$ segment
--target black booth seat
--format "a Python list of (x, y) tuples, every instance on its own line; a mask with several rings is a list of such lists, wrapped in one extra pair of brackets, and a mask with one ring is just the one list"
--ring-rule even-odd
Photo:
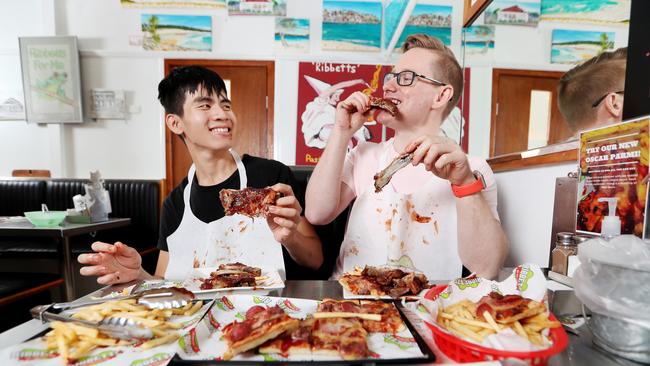
[[(346, 227), (349, 211), (349, 206), (330, 223), (325, 225), (313, 225), (321, 241), (324, 259), (322, 266), (316, 271), (307, 271), (303, 270), (302, 273), (298, 272), (298, 276), (304, 276), (297, 279), (318, 279), (325, 280), (330, 277), (334, 269)], [(290, 166), (291, 170), (304, 191), (313, 171), (313, 166)]]

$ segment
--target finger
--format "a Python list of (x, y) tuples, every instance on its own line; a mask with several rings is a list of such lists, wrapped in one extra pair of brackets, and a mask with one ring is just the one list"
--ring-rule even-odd
[(288, 196), (282, 197), (278, 199), (277, 200), (275, 205), (271, 205), (268, 207), (276, 206), (291, 207), (300, 206), (296, 197), (292, 195), (293, 196)]
[(429, 170), (441, 155), (441, 148), (438, 144), (433, 144), (429, 149), (426, 154), (423, 158), (422, 162), (424, 165), (429, 167), (428, 171)]
[(111, 272), (113, 273), (106, 274), (100, 277), (98, 277), (97, 282), (104, 285), (119, 283), (120, 279), (120, 277), (119, 272)]
[(299, 216), (298, 210), (294, 208), (286, 207), (273, 206), (269, 206), (269, 211), (273, 214), (280, 217), (297, 219)]
[(285, 196), (294, 196), (294, 193), (292, 188), (290, 185), (282, 183), (278, 183), (270, 187), (274, 191), (282, 193)]
[(423, 140), (412, 153), (413, 155), (412, 163), (414, 166), (420, 164), (423, 160), (431, 147), (431, 141), (427, 139)]
[(108, 270), (105, 266), (101, 265), (97, 265), (93, 266), (85, 266), (80, 268), (80, 274), (86, 276), (103, 276), (110, 272)]
[(115, 244), (116, 250), (116, 254), (120, 254), (120, 255), (128, 257), (132, 257), (138, 254), (138, 252), (133, 248), (121, 242), (116, 242)]
[(458, 161), (458, 154), (454, 153), (448, 153), (440, 156), (436, 162), (434, 163), (436, 169), (441, 170), (447, 166)]
[(278, 216), (277, 216), (273, 218), (273, 221), (280, 226), (287, 229), (292, 229), (297, 226), (297, 223), (291, 220)]
[(115, 246), (111, 244), (102, 242), (94, 242), (91, 246), (92, 249), (97, 252), (114, 253), (116, 250)]
[(403, 152), (405, 154), (413, 152), (427, 137), (428, 136), (420, 136), (407, 145)]
[(89, 253), (85, 253), (87, 254), (80, 254), (77, 259), (80, 264), (84, 264), (95, 265), (100, 263), (101, 261), (101, 256), (97, 254)]

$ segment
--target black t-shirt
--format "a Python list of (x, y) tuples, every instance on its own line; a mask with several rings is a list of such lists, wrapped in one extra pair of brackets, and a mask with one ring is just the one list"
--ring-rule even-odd
[[(248, 187), (257, 188), (263, 188), (279, 183), (284, 183), (290, 185), (302, 208), (304, 208), (304, 193), (303, 189), (295, 178), (289, 167), (277, 161), (252, 156), (244, 154), (242, 161), (245, 167), (248, 181)], [(240, 189), (240, 181), (238, 169), (228, 178), (219, 184), (211, 186), (200, 186), (195, 175), (193, 180), (190, 198), (190, 206), (195, 217), (206, 223), (222, 218), (224, 214), (224, 210), (219, 199), (219, 190), (224, 189)], [(184, 208), (183, 192), (188, 183), (188, 179), (186, 177), (169, 195), (164, 201), (160, 224), (158, 248), (168, 252), (167, 239), (180, 225), (183, 216)], [(293, 269), (303, 268), (296, 263), (282, 246), (284, 260), (288, 280)]]

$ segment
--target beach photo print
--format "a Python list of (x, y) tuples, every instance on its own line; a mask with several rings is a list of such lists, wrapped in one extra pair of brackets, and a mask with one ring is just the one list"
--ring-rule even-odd
[(451, 27), (452, 7), (448, 6), (417, 4), (411, 14), (404, 29), (401, 34), (396, 47), (396, 51), (399, 51), (399, 46), (403, 44), (407, 37), (412, 34), (422, 33), (439, 38), (447, 46), (451, 45)]
[(541, 8), (541, 21), (553, 21), (594, 23), (592, 24), (628, 26), (629, 23), (631, 0), (574, 0), (570, 1), (562, 0), (543, 0)]
[(529, 0), (525, 1), (509, 0), (494, 0), (488, 7), (484, 13), (484, 23), (489, 24), (527, 26), (536, 27), (539, 21), (541, 5), (539, 0)]
[(376, 52), (380, 51), (381, 45), (382, 7), (381, 1), (341, 1), (323, 0), (322, 50), (343, 51), (355, 51)]
[(309, 51), (310, 44), (309, 29), (309, 19), (303, 19), (283, 17), (275, 17), (275, 51), (281, 53), (305, 53)]
[(554, 29), (552, 35), (551, 58), (551, 63), (570, 64), (577, 64), (594, 57), (603, 52), (613, 50), (614, 46), (615, 36), (615, 32), (591, 31)]
[(143, 34), (143, 49), (147, 50), (162, 51), (211, 51), (212, 47), (212, 21), (210, 16), (173, 15), (163, 14), (141, 14), (141, 27)]

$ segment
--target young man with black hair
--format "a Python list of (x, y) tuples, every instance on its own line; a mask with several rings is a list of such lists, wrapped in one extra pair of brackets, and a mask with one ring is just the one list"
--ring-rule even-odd
[[(185, 279), (194, 267), (213, 267), (219, 264), (240, 261), (252, 266), (277, 268), (283, 276), (285, 265), (290, 279), (294, 270), (301, 266), (313, 269), (319, 268), (323, 260), (321, 244), (312, 226), (301, 216), (303, 193), (289, 168), (280, 162), (246, 155), (241, 157), (232, 148), (235, 129), (247, 128), (238, 122), (227, 95), (224, 81), (214, 72), (198, 65), (175, 68), (158, 86), (160, 101), (166, 111), (165, 122), (168, 128), (184, 140), (193, 162), (186, 179), (170, 193), (163, 205), (158, 246), (160, 253), (154, 277), (170, 279)], [(91, 245), (95, 253), (79, 255), (78, 262), (87, 265), (80, 270), (82, 275), (99, 277), (97, 281), (102, 284), (124, 283), (136, 279), (152, 278), (141, 268), (141, 259), (137, 251), (120, 242), (113, 244), (96, 242)], [(262, 188), (268, 186), (283, 195), (274, 206), (269, 207), (270, 215), (265, 219), (251, 219), (242, 215), (226, 216), (218, 196), (221, 189)]]

